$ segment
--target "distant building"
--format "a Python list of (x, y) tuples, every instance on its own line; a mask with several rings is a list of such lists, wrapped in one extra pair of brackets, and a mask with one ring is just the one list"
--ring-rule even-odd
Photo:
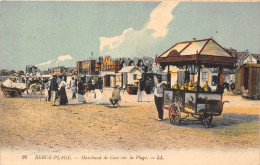
[(243, 60), (245, 56), (249, 55), (249, 53), (247, 49), (245, 52), (236, 52), (238, 51), (230, 47), (230, 49), (225, 49), (228, 53), (232, 55), (232, 56), (237, 58), (237, 61), (236, 66), (240, 66), (243, 65)]
[(82, 61), (77, 61), (76, 64), (76, 74), (80, 74), (82, 71)]
[(258, 65), (259, 63), (260, 65), (260, 54), (252, 54), (252, 55), (256, 60)]
[(121, 62), (122, 67), (124, 67), (128, 66), (129, 62), (130, 62), (130, 58), (123, 58)]
[(24, 75), (24, 72), (21, 70), (20, 69), (17, 73), (17, 75)]
[(57, 66), (59, 67), (54, 67), (50, 69), (49, 68), (50, 74), (55, 75), (62, 75), (66, 74), (66, 68), (63, 66)]
[(243, 59), (243, 64), (252, 63), (256, 64), (260, 64), (260, 54), (248, 54), (244, 56)]
[(114, 62), (114, 72), (117, 73), (123, 68), (123, 64), (124, 60), (123, 58), (118, 58), (120, 59), (115, 59)]
[(40, 74), (45, 75), (49, 75), (49, 71), (48, 70), (44, 70), (40, 72), (42, 73)]
[(39, 73), (40, 71), (36, 66), (32, 65), (27, 65), (26, 68), (26, 73), (33, 74), (31, 75), (36, 75), (38, 71)]
[(85, 60), (83, 61), (78, 61), (76, 64), (76, 72), (77, 74), (92, 75), (98, 75), (99, 73), (98, 69), (96, 69), (96, 60)]
[(114, 71), (114, 63), (111, 58), (110, 56), (104, 56), (103, 58), (102, 67), (101, 67), (103, 71)]
[(67, 69), (66, 67), (66, 72), (68, 76), (70, 76), (74, 74), (76, 74), (76, 68), (74, 67), (68, 67)]
[(257, 64), (257, 60), (252, 54), (248, 54), (244, 56), (243, 59), (243, 64), (252, 63)]
[(135, 64), (134, 60), (130, 60), (128, 66), (135, 66)]
[(0, 76), (6, 76), (11, 74), (10, 70), (9, 70), (4, 69), (0, 70)]

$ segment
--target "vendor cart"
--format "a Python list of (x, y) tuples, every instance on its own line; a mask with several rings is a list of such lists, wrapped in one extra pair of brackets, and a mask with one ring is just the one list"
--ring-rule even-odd
[(14, 97), (21, 96), (21, 95), (25, 90), (27, 88), (23, 89), (15, 88), (7, 87), (2, 84), (1, 85), (1, 90), (3, 94), (4, 97)]
[[(200, 121), (206, 126), (208, 127), (214, 116), (218, 116), (222, 114), (223, 110), (223, 104), (226, 103), (222, 101), (223, 89), (223, 83), (224, 75), (223, 68), (234, 68), (237, 59), (233, 57), (214, 40), (210, 38), (211, 39), (196, 40), (178, 43), (173, 46), (161, 55), (155, 58), (156, 63), (159, 63), (163, 68), (168, 67), (167, 87), (163, 92), (163, 109), (169, 111), (169, 119), (172, 124), (179, 125), (181, 121), (191, 116)], [(201, 68), (219, 68), (217, 89), (211, 91), (208, 84), (204, 84), (202, 88), (201, 75)], [(184, 80), (183, 84), (177, 84), (171, 85), (169, 69), (169, 65), (173, 65), (184, 70), (188, 78)]]

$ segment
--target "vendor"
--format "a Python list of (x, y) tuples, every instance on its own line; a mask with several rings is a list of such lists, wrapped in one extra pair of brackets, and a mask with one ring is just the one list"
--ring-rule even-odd
[(167, 88), (166, 87), (166, 84), (162, 82), (162, 80), (161, 76), (158, 76), (157, 79), (158, 82), (156, 86), (155, 85), (154, 95), (154, 99), (155, 103), (158, 113), (158, 121), (162, 121), (163, 119), (163, 110), (162, 106), (163, 102), (163, 89)]

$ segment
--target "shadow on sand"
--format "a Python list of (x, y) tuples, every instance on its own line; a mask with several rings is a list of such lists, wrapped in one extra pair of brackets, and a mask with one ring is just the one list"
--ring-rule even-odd
[[(219, 128), (233, 126), (241, 124), (248, 123), (256, 121), (259, 121), (259, 117), (258, 115), (240, 114), (232, 113), (228, 113), (217, 117), (214, 116), (212, 122), (209, 127), (210, 128)], [(190, 118), (182, 120), (179, 126), (194, 128), (206, 128), (200, 121), (194, 118)], [(170, 119), (164, 119), (163, 121), (168, 124), (171, 124), (169, 120)]]
[(111, 105), (105, 105), (105, 107), (110, 108), (114, 109), (112, 108), (116, 109), (127, 108), (132, 106), (120, 106), (122, 105), (118, 106), (114, 106), (110, 104)]

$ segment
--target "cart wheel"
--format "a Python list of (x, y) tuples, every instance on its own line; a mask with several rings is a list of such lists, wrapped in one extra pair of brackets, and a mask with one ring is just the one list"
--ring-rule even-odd
[(174, 111), (170, 109), (169, 112), (169, 119), (172, 125), (174, 123), (174, 119), (173, 112), (171, 111)]
[(181, 121), (181, 112), (177, 110), (175, 110), (175, 121), (174, 119), (175, 122), (174, 123), (178, 125), (180, 125)]
[(179, 111), (175, 110), (173, 105), (172, 105), (169, 111), (169, 119), (172, 124), (174, 124), (179, 125), (181, 121), (181, 113)]

